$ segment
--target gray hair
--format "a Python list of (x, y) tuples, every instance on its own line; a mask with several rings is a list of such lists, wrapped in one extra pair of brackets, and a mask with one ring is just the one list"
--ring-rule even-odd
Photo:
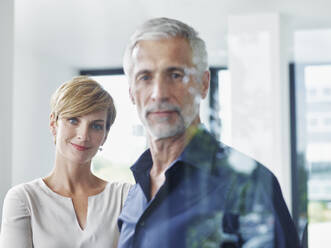
[(155, 40), (174, 37), (182, 37), (186, 39), (189, 43), (192, 49), (192, 62), (196, 67), (199, 75), (203, 75), (204, 71), (208, 70), (208, 57), (205, 42), (199, 37), (198, 32), (191, 27), (184, 23), (174, 19), (164, 18), (155, 18), (147, 21), (140, 27), (139, 27), (131, 37), (129, 42), (126, 48), (123, 61), (123, 66), (125, 74), (130, 78), (130, 74), (133, 66), (132, 61), (132, 53), (135, 47), (139, 41), (144, 40)]

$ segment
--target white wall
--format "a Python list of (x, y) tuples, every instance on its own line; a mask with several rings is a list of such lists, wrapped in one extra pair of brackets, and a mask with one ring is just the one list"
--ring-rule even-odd
[(0, 176), (0, 210), (2, 214), (2, 204), (6, 193), (11, 186), (48, 174), (52, 168), (54, 159), (54, 147), (48, 126), (49, 108), (49, 103), (50, 97), (54, 90), (63, 82), (78, 74), (78, 70), (62, 61), (48, 55), (41, 54), (28, 47), (24, 47), (24, 42), (14, 23), (17, 19), (16, 16), (14, 22), (14, 1), (10, 0), (0, 0), (0, 31), (1, 35), (0, 44), (0, 112), (1, 116), (0, 127), (0, 154), (1, 160), (0, 167), (1, 171)]
[(49, 173), (53, 165), (54, 157), (54, 149), (53, 140), (50, 134), (48, 126), (49, 116), (49, 102), (51, 95), (60, 84), (68, 80), (78, 73), (75, 69), (49, 56), (44, 56), (20, 46), (15, 42), (14, 84), (13, 91), (13, 138), (12, 161), (12, 185), (28, 181), (38, 177), (43, 176)]
[[(14, 17), (13, 0), (1, 0), (0, 3), (0, 54), (0, 123), (0, 156), (1, 160), (0, 165), (0, 201), (2, 202), (7, 191), (11, 183), (11, 165), (12, 133), (12, 111), (13, 65), (13, 43)], [(2, 204), (0, 204), (0, 210), (2, 214)], [(1, 222), (1, 215), (0, 220)]]

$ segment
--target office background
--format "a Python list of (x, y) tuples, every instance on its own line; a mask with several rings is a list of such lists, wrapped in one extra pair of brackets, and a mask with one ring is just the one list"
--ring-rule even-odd
[[(121, 71), (122, 57), (127, 40), (138, 25), (149, 18), (163, 16), (179, 19), (195, 27), (206, 42), (213, 76), (209, 97), (202, 106), (202, 119), (220, 140), (259, 160), (274, 172), (279, 179), (285, 199), (301, 234), (309, 220), (308, 234), (310, 247), (326, 247), (331, 238), (326, 232), (331, 228), (331, 21), (330, 12), (331, 2), (326, 0), (259, 1), (229, 0), (220, 1), (184, 0), (100, 0), (94, 1), (82, 0), (58, 1), (28, 0), (0, 0), (0, 138), (0, 207), (8, 189), (12, 186), (46, 175), (53, 167), (54, 147), (48, 126), (49, 100), (52, 93), (60, 84), (76, 75), (88, 74), (96, 77), (113, 95), (117, 104), (119, 116), (109, 136), (109, 144), (95, 161), (95, 171), (109, 180), (131, 180), (128, 167), (146, 146), (144, 132), (129, 100), (127, 92), (128, 85)], [(126, 150), (130, 150), (129, 155), (123, 156)]]

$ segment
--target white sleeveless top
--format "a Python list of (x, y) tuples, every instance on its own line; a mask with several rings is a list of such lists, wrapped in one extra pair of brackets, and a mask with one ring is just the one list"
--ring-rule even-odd
[(82, 230), (77, 219), (71, 198), (62, 196), (54, 192), (40, 178), (28, 183), (18, 185), (10, 189), (7, 194), (4, 201), (0, 240), (0, 248), (7, 248), (104, 248), (117, 247), (117, 243), (119, 235), (117, 220), (130, 187), (129, 183), (108, 183), (103, 191), (96, 195), (88, 197), (88, 209), (85, 229)]

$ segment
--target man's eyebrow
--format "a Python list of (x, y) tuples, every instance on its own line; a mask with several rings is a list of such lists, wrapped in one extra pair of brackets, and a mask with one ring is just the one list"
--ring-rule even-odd
[(180, 67), (172, 66), (173, 67), (168, 67), (166, 70), (166, 72), (170, 72), (177, 71), (184, 72), (185, 70), (185, 68), (184, 67)]
[(151, 70), (143, 69), (138, 71), (133, 75), (136, 77), (142, 74), (150, 73), (150, 71)]

